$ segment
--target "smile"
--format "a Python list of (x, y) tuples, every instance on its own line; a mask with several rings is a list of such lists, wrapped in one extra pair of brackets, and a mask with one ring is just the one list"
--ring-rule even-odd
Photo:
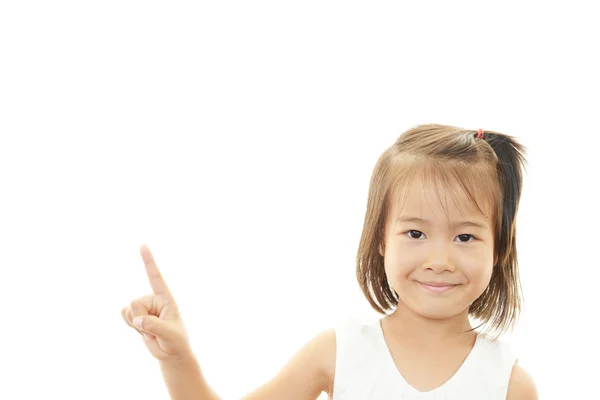
[(460, 285), (438, 285), (434, 286), (425, 284), (417, 281), (418, 284), (422, 287), (428, 291), (432, 293), (438, 293), (447, 292)]

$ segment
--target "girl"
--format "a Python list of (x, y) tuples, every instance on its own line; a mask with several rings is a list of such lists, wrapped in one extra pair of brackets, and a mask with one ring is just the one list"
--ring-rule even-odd
[[(520, 367), (507, 344), (496, 339), (516, 323), (521, 305), (517, 258), (515, 221), (521, 193), (525, 148), (512, 137), (495, 132), (473, 131), (442, 125), (422, 125), (406, 131), (379, 158), (371, 179), (364, 225), (357, 256), (357, 278), (362, 291), (373, 308), (383, 316), (367, 322), (352, 321), (319, 334), (296, 353), (275, 378), (244, 398), (248, 400), (287, 399), (315, 399), (324, 391), (334, 400), (365, 399), (449, 399), (521, 400), (537, 399), (536, 387), (528, 373)], [(143, 335), (148, 350), (159, 360), (165, 381), (172, 399), (220, 399), (207, 383), (190, 347), (177, 307), (147, 247), (140, 250), (154, 294), (135, 300), (121, 312), (125, 321)], [(480, 320), (482, 324), (472, 329), (469, 317)], [(485, 324), (485, 332), (474, 331)]]

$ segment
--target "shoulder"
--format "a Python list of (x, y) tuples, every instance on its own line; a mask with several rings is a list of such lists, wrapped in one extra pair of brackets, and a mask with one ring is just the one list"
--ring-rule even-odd
[(332, 396), (334, 388), (334, 383), (336, 375), (337, 363), (341, 358), (338, 356), (344, 356), (349, 351), (354, 351), (354, 347), (358, 344), (362, 344), (365, 336), (372, 336), (374, 324), (370, 319), (355, 317), (349, 317), (338, 320), (335, 324), (333, 328), (328, 329), (321, 332), (315, 336), (297, 353), (296, 357), (305, 359), (304, 364), (313, 366), (311, 368), (315, 375), (315, 379), (317, 379), (321, 382), (322, 390)]
[(323, 331), (312, 337), (292, 358), (289, 364), (283, 371), (287, 372), (290, 376), (305, 375), (307, 381), (311, 381), (318, 384), (319, 389), (328, 393), (332, 393), (335, 373), (336, 353), (336, 330), (332, 328)]
[(336, 344), (335, 329), (329, 329), (318, 334), (305, 343), (291, 358), (273, 379), (242, 399), (247, 400), (267, 400), (284, 398), (289, 399), (299, 399), (316, 398), (323, 392), (331, 393), (333, 389), (333, 382), (335, 370)]
[(336, 330), (332, 328), (322, 332), (313, 339), (321, 354), (320, 367), (321, 374), (323, 375), (325, 383), (324, 391), (332, 395), (335, 375), (336, 357)]
[[(487, 370), (486, 375), (494, 377), (494, 385), (503, 385), (507, 393), (506, 400), (538, 400), (537, 388), (532, 377), (518, 362), (519, 357), (513, 350), (512, 346), (508, 342), (498, 339), (495, 340), (484, 334), (480, 334), (480, 341), (484, 349), (480, 357), (484, 357), (478, 365), (481, 370)], [(508, 387), (506, 387), (508, 381)]]
[(530, 374), (522, 367), (517, 363), (515, 363), (511, 373), (508, 389), (507, 400), (538, 400), (538, 395), (537, 388)]
[(305, 359), (307, 364), (312, 364), (314, 373), (322, 384), (322, 390), (328, 393), (332, 393), (335, 374), (336, 358), (336, 329), (332, 328), (321, 332), (315, 336), (300, 350), (298, 354)]

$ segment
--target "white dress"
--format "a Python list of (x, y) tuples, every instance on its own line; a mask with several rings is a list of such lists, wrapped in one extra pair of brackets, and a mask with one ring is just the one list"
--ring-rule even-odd
[(459, 369), (445, 384), (427, 392), (421, 392), (408, 384), (398, 370), (392, 358), (384, 338), (380, 323), (381, 317), (365, 322), (350, 319), (336, 328), (336, 361), (333, 400), (390, 400), (394, 399), (435, 400), (505, 400), (512, 369), (517, 358), (512, 354), (509, 344), (499, 340), (493, 341), (488, 336), (478, 334), (474, 347)]

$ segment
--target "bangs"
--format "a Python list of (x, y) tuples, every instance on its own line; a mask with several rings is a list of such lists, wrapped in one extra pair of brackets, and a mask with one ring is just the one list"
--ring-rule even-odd
[[(399, 171), (395, 174), (396, 178), (391, 186), (392, 190), (388, 211), (391, 210), (391, 201), (397, 201), (398, 210), (402, 210), (409, 191), (413, 183), (418, 183), (420, 188), (432, 188), (432, 190), (448, 218), (448, 201), (451, 200), (462, 215), (467, 214), (474, 211), (481, 214), (495, 225), (501, 213), (501, 190), (497, 180), (495, 169), (482, 163), (475, 164), (460, 162), (430, 160), (413, 161), (398, 167)], [(427, 190), (420, 191), (426, 195)]]

